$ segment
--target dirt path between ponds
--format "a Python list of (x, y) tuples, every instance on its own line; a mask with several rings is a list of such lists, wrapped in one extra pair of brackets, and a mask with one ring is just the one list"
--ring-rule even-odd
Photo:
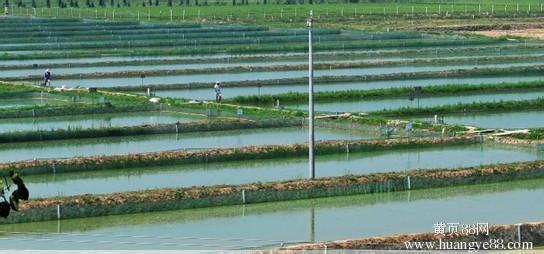
[(493, 37), (501, 37), (505, 36), (516, 37), (522, 37), (536, 39), (544, 39), (544, 28), (535, 28), (533, 29), (529, 29), (507, 30), (497, 30), (479, 31), (473, 32), (476, 34)]

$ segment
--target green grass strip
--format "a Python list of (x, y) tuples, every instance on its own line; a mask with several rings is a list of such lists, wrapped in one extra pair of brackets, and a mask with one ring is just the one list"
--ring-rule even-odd
[[(457, 95), (463, 95), (476, 93), (506, 93), (537, 90), (544, 88), (544, 81), (535, 81), (533, 82), (526, 82), (487, 84), (453, 84), (430, 86), (426, 86), (422, 88), (421, 97), (427, 97)], [(325, 92), (316, 92), (314, 96), (315, 102), (338, 101), (352, 100), (375, 99), (398, 98), (408, 97), (414, 91), (413, 87), (400, 87), (396, 88), (361, 90), (329, 91)], [(271, 95), (260, 95), (241, 96), (225, 99), (226, 102), (255, 105), (260, 105), (264, 104), (271, 105), (278, 100), (283, 103), (307, 103), (308, 97), (307, 93), (290, 92), (290, 93)]]
[(297, 120), (291, 120), (285, 119), (262, 121), (250, 121), (243, 119), (223, 119), (215, 120), (210, 120), (175, 124), (177, 123), (167, 124), (130, 126), (116, 127), (92, 128), (82, 129), (78, 128), (62, 129), (43, 131), (29, 131), (0, 133), (0, 143), (6, 143), (53, 140), (90, 138), (128, 136), (176, 133), (183, 133), (209, 131), (217, 131), (245, 129), (266, 128), (282, 127), (301, 126), (303, 121)]
[(417, 116), (439, 114), (443, 115), (446, 114), (465, 113), (484, 112), (506, 112), (522, 110), (532, 110), (541, 109), (544, 105), (544, 98), (538, 98), (532, 100), (510, 101), (484, 102), (476, 102), (465, 104), (444, 105), (433, 107), (411, 108), (406, 107), (397, 109), (377, 111), (370, 114), (372, 115), (386, 117), (398, 117)]

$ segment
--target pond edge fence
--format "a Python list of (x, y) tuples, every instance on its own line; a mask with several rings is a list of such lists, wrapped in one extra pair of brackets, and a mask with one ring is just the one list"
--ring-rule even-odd
[(21, 204), (22, 212), (13, 214), (5, 220), (0, 221), (1, 224), (51, 220), (58, 219), (58, 211), (62, 212), (61, 217), (65, 219), (135, 213), (234, 205), (269, 202), (365, 194), (399, 191), (408, 191), (406, 178), (410, 176), (412, 190), (499, 182), (513, 180), (540, 178), (544, 177), (544, 161), (519, 162), (506, 164), (487, 165), (454, 169), (435, 169), (355, 175), (303, 180), (294, 180), (278, 182), (256, 183), (237, 185), (223, 185), (204, 187), (172, 188), (117, 193), (101, 195), (84, 195), (30, 200)]

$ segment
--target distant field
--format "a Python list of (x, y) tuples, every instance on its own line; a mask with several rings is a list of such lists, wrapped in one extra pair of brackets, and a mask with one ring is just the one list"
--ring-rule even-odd
[[(143, 1), (115, 0), (110, 1), (102, 0), (104, 5), (100, 6), (99, 1), (87, 0), (77, 2), (77, 8), (75, 1), (60, 0), (66, 8), (58, 8), (59, 1), (52, 1), (51, 8), (45, 8), (45, 1), (34, 2), (37, 8), (32, 8), (33, 4), (27, 0), (22, 2), (12, 2), (11, 11), (15, 15), (49, 17), (78, 18), (109, 20), (133, 20), (174, 23), (193, 22), (206, 22), (219, 23), (230, 22), (261, 24), (284, 27), (300, 26), (300, 22), (304, 22), (309, 12), (313, 10), (316, 24), (326, 27), (345, 28), (359, 28), (377, 30), (402, 29), (428, 25), (445, 25), (473, 23), (483, 24), (494, 23), (530, 22), (544, 14), (544, 4), (533, 0), (507, 1), (384, 1), (377, 3), (360, 2), (356, 3), (323, 3), (323, 1), (313, 1), (320, 4), (308, 4), (308, 1), (298, 1), (304, 4), (286, 4), (282, 1), (263, 0), (258, 2), (252, 1), (247, 4), (241, 4), (241, 0), (227, 1), (188, 0), (147, 0)], [(88, 5), (95, 6), (89, 9)], [(517, 18), (514, 22), (511, 18)]]

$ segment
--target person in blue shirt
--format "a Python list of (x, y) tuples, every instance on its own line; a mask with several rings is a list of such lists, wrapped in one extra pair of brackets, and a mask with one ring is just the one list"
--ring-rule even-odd
[(44, 84), (45, 86), (49, 86), (51, 81), (51, 73), (48, 68), (45, 72), (43, 78), (44, 76)]

